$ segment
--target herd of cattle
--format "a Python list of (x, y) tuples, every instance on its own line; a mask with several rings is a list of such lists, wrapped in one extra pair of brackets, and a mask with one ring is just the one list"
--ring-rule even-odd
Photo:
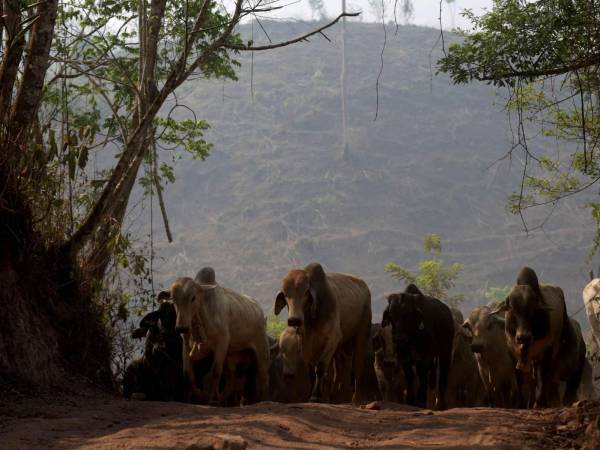
[[(404, 292), (389, 294), (381, 323), (372, 324), (371, 295), (365, 281), (347, 274), (325, 272), (320, 264), (313, 263), (300, 270), (291, 270), (283, 280), (281, 290), (276, 296), (274, 310), (277, 315), (287, 306), (288, 312), (287, 327), (277, 339), (267, 335), (265, 317), (257, 301), (218, 285), (212, 268), (202, 268), (195, 278), (178, 278), (169, 289), (158, 294), (159, 308), (144, 317), (133, 337), (146, 337), (143, 356), (129, 365), (123, 378), (123, 392), (126, 397), (153, 400), (172, 400), (232, 406), (266, 400), (286, 402), (323, 401), (356, 403), (382, 400), (440, 409), (451, 407), (484, 406), (528, 408), (567, 405), (578, 399), (593, 397), (592, 370), (579, 324), (568, 316), (563, 291), (557, 286), (540, 284), (534, 271), (526, 267), (521, 270), (516, 283), (506, 300), (495, 305), (478, 307), (465, 319), (459, 311), (409, 285)], [(596, 319), (591, 330), (600, 332), (600, 317), (595, 309), (600, 298), (600, 279), (595, 279), (584, 289), (584, 302)]]

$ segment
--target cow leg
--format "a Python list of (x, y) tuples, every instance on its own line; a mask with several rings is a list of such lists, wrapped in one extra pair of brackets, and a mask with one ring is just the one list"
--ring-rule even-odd
[(577, 399), (577, 395), (579, 387), (581, 383), (585, 361), (585, 352), (581, 355), (583, 358), (583, 360), (580, 359), (579, 367), (569, 378), (566, 382), (566, 388), (562, 404), (565, 406), (569, 406), (574, 403)]
[(266, 399), (268, 395), (269, 385), (269, 366), (268, 359), (262, 358), (257, 358), (255, 386), (255, 401), (261, 401)]
[(438, 390), (438, 395), (436, 403), (436, 409), (443, 410), (447, 408), (446, 401), (446, 393), (448, 382), (448, 377), (450, 365), (450, 358), (440, 357), (438, 359), (439, 371)]
[[(220, 402), (222, 401), (224, 406), (239, 406), (239, 402), (236, 404), (234, 399), (238, 381), (238, 377), (236, 360), (232, 359), (232, 360), (226, 358), (223, 368), (223, 376), (225, 380), (223, 391), (219, 390)], [(220, 379), (218, 383), (220, 386)]]
[(403, 362), (403, 368), (406, 384), (406, 403), (410, 405), (416, 405), (415, 398), (414, 375), (413, 367), (411, 362)]
[(331, 363), (332, 359), (332, 355), (328, 355), (330, 356), (321, 360), (317, 363), (315, 373), (315, 380), (313, 390), (310, 399), (311, 402), (319, 402), (323, 400), (324, 393), (328, 398), (329, 394), (328, 390), (330, 379), (326, 379), (330, 374)]
[(335, 397), (332, 397), (333, 401), (339, 403), (344, 403), (349, 401), (354, 391), (353, 387), (352, 366), (352, 362), (353, 356), (351, 346), (348, 346), (343, 349), (338, 349), (334, 357), (334, 380), (332, 393)]
[(421, 361), (416, 363), (417, 375), (419, 382), (417, 393), (417, 397), (416, 402), (417, 406), (424, 408), (427, 406), (427, 393), (429, 382), (428, 378), (429, 370), (429, 362)]
[(187, 336), (183, 336), (182, 354), (183, 370), (185, 387), (184, 389), (183, 398), (184, 402), (191, 402), (195, 398), (197, 399), (202, 397), (200, 390), (197, 388), (193, 366), (193, 363), (190, 358), (190, 348)]
[(479, 376), (482, 381), (484, 388), (485, 395), (488, 406), (493, 406), (492, 393), (493, 388), (490, 383), (489, 376), (486, 376), (486, 371), (481, 360), (481, 358), (476, 355), (477, 365)]
[(352, 400), (352, 404), (357, 405), (361, 400), (362, 394), (361, 390), (362, 386), (365, 360), (366, 362), (367, 347), (370, 337), (371, 318), (369, 314), (369, 320), (364, 322), (366, 325), (362, 331), (358, 333), (354, 339), (353, 352), (353, 362), (352, 366), (354, 377), (354, 390)]
[(339, 342), (339, 338), (327, 341), (321, 357), (316, 366), (314, 387), (310, 399), (311, 402), (319, 402), (323, 400), (323, 395), (329, 396), (329, 393), (327, 383), (331, 380), (325, 378), (331, 375), (330, 371), (334, 355), (338, 347)]
[(310, 402), (320, 402), (322, 397), (322, 386), (324, 382), (324, 377), (327, 370), (323, 362), (319, 362), (315, 369), (315, 380), (312, 393), (311, 392)]
[(210, 395), (210, 403), (216, 404), (220, 404), (220, 387), (223, 370), (224, 363), (227, 355), (227, 350), (229, 346), (228, 339), (227, 341), (227, 345), (221, 345), (214, 350), (214, 357), (213, 364), (211, 370), (211, 385), (209, 389)]
[[(524, 387), (524, 377), (527, 375), (529, 378), (530, 374), (525, 374), (520, 370), (517, 369), (515, 372), (517, 388), (517, 393), (516, 391), (517, 399), (517, 408), (521, 409), (528, 408), (529, 401), (525, 402)], [(531, 386), (528, 386), (528, 394), (530, 394), (529, 390), (530, 390)]]
[(554, 355), (549, 351), (543, 355), (541, 364), (536, 366), (536, 378), (540, 378), (540, 388), (536, 395), (535, 408), (542, 408), (555, 405), (558, 391), (558, 384), (556, 381), (556, 367)]
[(516, 407), (516, 399), (515, 395), (516, 391), (516, 387), (512, 381), (506, 380), (501, 386), (498, 395), (501, 400), (502, 404), (498, 406), (505, 408), (512, 408)]

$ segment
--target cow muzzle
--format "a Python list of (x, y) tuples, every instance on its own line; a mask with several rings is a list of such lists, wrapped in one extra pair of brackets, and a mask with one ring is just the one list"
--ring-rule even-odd
[(187, 334), (190, 332), (190, 328), (186, 326), (178, 326), (175, 328), (175, 332), (181, 334)]
[(288, 326), (294, 327), (298, 327), (302, 326), (303, 322), (304, 321), (300, 318), (295, 317), (292, 317), (288, 318)]
[(532, 335), (528, 333), (517, 333), (515, 339), (517, 343), (518, 344), (526, 347), (527, 345), (531, 343), (532, 339)]
[(395, 368), (397, 364), (396, 360), (394, 359), (384, 359), (383, 365), (387, 368)]
[(481, 353), (483, 350), (483, 344), (480, 342), (474, 342), (472, 343), (471, 344), (471, 348), (472, 352), (477, 353)]

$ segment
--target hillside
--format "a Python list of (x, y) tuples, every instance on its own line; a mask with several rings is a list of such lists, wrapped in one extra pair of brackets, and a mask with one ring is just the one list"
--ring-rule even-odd
[[(401, 27), (395, 36), (390, 26), (379, 93), (379, 117), (374, 121), (376, 102), (375, 86), (383, 37), (381, 25), (353, 22), (348, 24), (348, 139), (351, 157), (343, 161), (339, 89), (340, 52), (339, 27), (327, 33), (332, 42), (320, 37), (295, 46), (254, 54), (253, 96), (250, 81), (250, 54), (240, 55), (239, 83), (200, 80), (188, 83), (178, 97), (212, 125), (206, 137), (215, 147), (207, 161), (179, 161), (176, 182), (164, 191), (175, 243), (159, 242), (158, 252), (164, 259), (156, 275), (160, 285), (169, 283), (175, 276), (192, 275), (203, 265), (213, 265), (221, 282), (258, 298), (265, 308), (271, 308), (282, 277), (290, 269), (318, 259), (329, 270), (349, 272), (365, 277), (373, 293), (375, 317), (378, 321), (384, 304), (383, 292), (402, 288), (383, 271), (388, 260), (414, 269), (422, 257), (421, 242), (424, 233), (439, 233), (443, 239), (444, 260), (462, 262), (465, 267), (458, 291), (465, 294), (464, 310), (483, 302), (485, 287), (512, 284), (521, 265), (533, 266), (542, 280), (562, 285), (567, 293), (570, 313), (579, 309), (581, 288), (586, 284), (593, 224), (579, 197), (557, 208), (544, 229), (525, 234), (520, 218), (505, 212), (506, 198), (518, 185), (521, 167), (517, 158), (490, 166), (510, 147), (510, 136), (501, 96), (487, 85), (452, 86), (444, 76), (430, 78), (429, 53), (439, 34), (438, 30), (409, 26)], [(265, 25), (274, 41), (307, 31), (311, 24), (274, 22)], [(549, 211), (537, 211), (534, 218), (542, 219)]]

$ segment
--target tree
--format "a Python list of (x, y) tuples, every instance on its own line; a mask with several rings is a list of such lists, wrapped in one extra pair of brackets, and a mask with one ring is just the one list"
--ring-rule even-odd
[[(511, 212), (521, 215), (526, 230), (543, 226), (545, 220), (534, 226), (528, 225), (523, 214), (527, 209), (546, 205), (553, 209), (562, 199), (587, 191), (600, 180), (600, 159), (598, 149), (600, 137), (598, 92), (600, 87), (599, 67), (600, 63), (600, 9), (594, 0), (541, 0), (534, 2), (522, 0), (495, 0), (493, 9), (479, 18), (471, 12), (464, 13), (474, 28), (469, 32), (463, 31), (463, 40), (450, 46), (447, 55), (439, 60), (438, 66), (441, 71), (449, 74), (454, 83), (467, 83), (477, 80), (505, 89), (508, 93), (506, 105), (515, 120), (513, 142), (504, 159), (511, 159), (520, 151), (523, 163), (521, 184), (509, 200)], [(600, 201), (594, 199), (586, 203), (597, 226), (592, 253), (596, 251), (600, 243)]]
[[(188, 80), (198, 77), (235, 79), (236, 54), (241, 51), (260, 51), (287, 46), (319, 34), (342, 18), (344, 14), (313, 31), (288, 41), (263, 45), (243, 41), (236, 28), (245, 17), (279, 8), (277, 3), (260, 1), (250, 4), (237, 0), (228, 8), (212, 0), (147, 0), (130, 2), (79, 0), (61, 2), (47, 0), (40, 2), (2, 2), (0, 76), (0, 299), (1, 347), (12, 349), (0, 358), (0, 373), (12, 372), (26, 380), (42, 382), (60, 378), (63, 361), (97, 378), (99, 373), (108, 380), (110, 351), (104, 324), (106, 310), (95, 300), (111, 260), (128, 246), (128, 238), (121, 231), (133, 187), (143, 164), (149, 169), (141, 180), (144, 187), (159, 197), (165, 181), (172, 181), (172, 168), (160, 160), (159, 149), (166, 144), (180, 145), (194, 157), (205, 158), (211, 146), (201, 138), (208, 125), (177, 99), (176, 90)], [(93, 171), (87, 164), (94, 152), (114, 153), (116, 163), (111, 167)], [(186, 107), (192, 118), (176, 121), (173, 110)], [(123, 260), (125, 264), (139, 271), (140, 260)], [(25, 355), (34, 353), (43, 371)]]
[(387, 263), (385, 267), (386, 272), (390, 273), (395, 278), (410, 283), (416, 284), (425, 294), (445, 301), (452, 306), (458, 306), (463, 300), (463, 295), (451, 295), (450, 292), (455, 287), (455, 283), (463, 267), (461, 263), (455, 262), (446, 267), (443, 262), (439, 257), (442, 251), (441, 242), (441, 236), (434, 234), (429, 234), (424, 237), (423, 244), (424, 251), (432, 256), (430, 259), (422, 260), (419, 265), (419, 273), (412, 272), (392, 262)]
[(280, 333), (287, 327), (287, 322), (283, 320), (279, 319), (279, 317), (275, 315), (272, 310), (267, 317), (266, 329), (268, 335), (278, 340)]

